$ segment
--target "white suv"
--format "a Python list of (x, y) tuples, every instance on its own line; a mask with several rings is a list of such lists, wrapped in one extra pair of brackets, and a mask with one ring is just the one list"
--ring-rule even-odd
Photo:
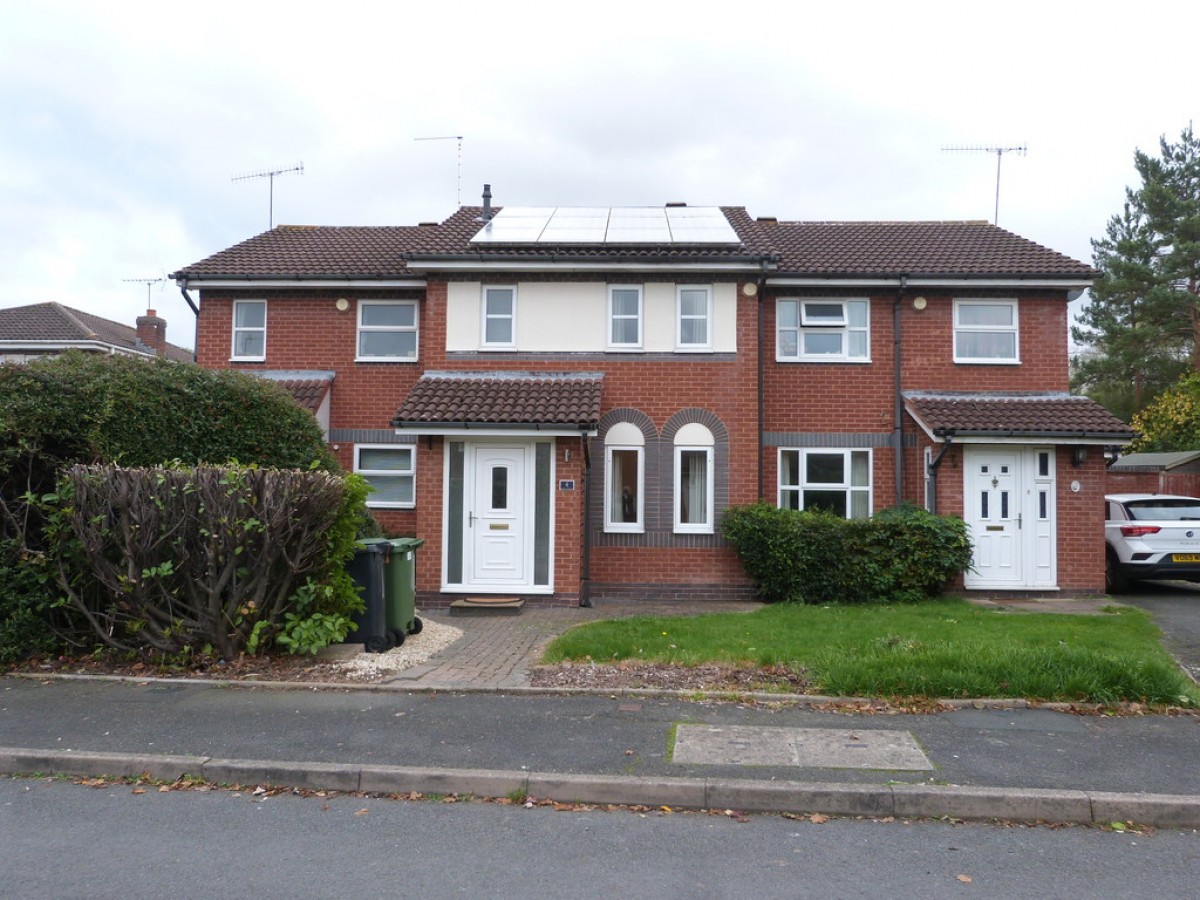
[(1200, 581), (1200, 498), (1153, 494), (1115, 494), (1106, 496), (1106, 579), (1108, 592), (1126, 591), (1132, 581), (1144, 579), (1170, 579)]

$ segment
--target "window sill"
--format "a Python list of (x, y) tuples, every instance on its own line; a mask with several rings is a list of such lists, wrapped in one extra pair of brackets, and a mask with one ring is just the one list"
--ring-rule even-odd
[(833, 357), (826, 358), (816, 357), (776, 357), (776, 362), (782, 364), (802, 364), (863, 365), (872, 363), (871, 358), (855, 358)]
[(715, 352), (712, 347), (676, 347), (674, 351), (675, 353), (686, 354), (712, 354)]
[(265, 363), (265, 356), (260, 357), (230, 357), (229, 361), (232, 363)]
[(415, 509), (415, 502), (407, 504), (397, 503), (389, 503), (367, 502), (366, 507), (374, 509)]
[(604, 527), (604, 533), (609, 534), (644, 534), (645, 532), (643, 527), (630, 528), (620, 528), (609, 525)]
[(952, 361), (957, 365), (982, 365), (993, 366), (997, 365), (1006, 366), (1014, 366), (1022, 364), (1019, 359), (964, 359), (956, 358)]
[(702, 528), (690, 528), (677, 525), (673, 530), (673, 533), (679, 535), (714, 535), (714, 529), (708, 527)]
[(353, 362), (358, 363), (415, 363), (419, 361), (417, 357), (356, 357)]

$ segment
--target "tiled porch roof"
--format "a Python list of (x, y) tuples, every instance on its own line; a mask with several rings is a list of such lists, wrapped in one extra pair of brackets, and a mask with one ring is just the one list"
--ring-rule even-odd
[(1001, 437), (1101, 439), (1122, 443), (1132, 439), (1133, 433), (1129, 426), (1092, 399), (1060, 393), (930, 393), (911, 391), (904, 394), (906, 409), (921, 425), (934, 435)]
[(280, 379), (276, 382), (291, 394), (297, 404), (314, 414), (318, 412), (322, 403), (332, 384), (332, 379), (314, 378), (296, 379)]
[(396, 413), (391, 425), (398, 428), (421, 426), (462, 427), (568, 427), (592, 431), (598, 426), (603, 375), (599, 373), (427, 372), (420, 378)]

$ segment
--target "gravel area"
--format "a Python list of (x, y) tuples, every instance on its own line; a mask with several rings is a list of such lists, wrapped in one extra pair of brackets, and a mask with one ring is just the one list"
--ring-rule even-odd
[(356, 680), (373, 680), (388, 676), (425, 662), (438, 652), (451, 645), (463, 635), (462, 629), (423, 618), (423, 628), (420, 633), (408, 636), (403, 644), (383, 653), (360, 653), (332, 664), (334, 673)]

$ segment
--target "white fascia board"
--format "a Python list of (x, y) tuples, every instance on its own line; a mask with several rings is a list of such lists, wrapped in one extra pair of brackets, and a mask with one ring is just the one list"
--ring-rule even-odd
[(410, 260), (407, 268), (434, 271), (467, 271), (490, 272), (504, 271), (527, 272), (723, 272), (738, 273), (749, 272), (758, 273), (762, 268), (756, 263), (642, 263), (523, 261), (490, 261), (466, 260), (434, 261)]
[(64, 351), (72, 349), (89, 350), (94, 350), (110, 354), (117, 354), (135, 356), (152, 356), (156, 354), (143, 352), (130, 348), (126, 348), (100, 341), (48, 341), (44, 342), (25, 340), (0, 340), (0, 350), (25, 351), (36, 353), (55, 351)]
[(444, 436), (449, 437), (456, 436), (466, 439), (478, 440), (490, 438), (521, 438), (527, 440), (534, 440), (544, 437), (595, 437), (598, 433), (597, 429), (584, 430), (561, 427), (499, 428), (489, 428), (478, 426), (468, 428), (448, 426), (432, 426), (426, 427), (415, 426), (406, 428), (395, 428), (394, 433), (398, 436)]
[(184, 290), (208, 289), (315, 288), (359, 289), (398, 288), (409, 288), (420, 289), (426, 287), (425, 279), (398, 280), (392, 279), (369, 280), (299, 279), (253, 280), (249, 279), (185, 279), (177, 282)]
[[(951, 444), (956, 445), (972, 444), (1005, 445), (1077, 445), (1108, 446), (1127, 443), (1132, 439), (1121, 440), (1092, 437), (1075, 437), (1067, 435), (1057, 435), (1052, 437), (1026, 436), (963, 435), (955, 434), (950, 436)], [(945, 443), (945, 437), (933, 435), (922, 426), (931, 439), (938, 443)]]
[[(1094, 280), (1081, 278), (1057, 280), (1038, 278), (909, 278), (906, 283), (907, 290), (924, 287), (989, 288), (1018, 289), (1042, 288), (1060, 290), (1082, 290), (1091, 286)], [(900, 278), (839, 278), (767, 277), (766, 284), (772, 287), (849, 287), (853, 288), (870, 287), (886, 287), (899, 288)]]

